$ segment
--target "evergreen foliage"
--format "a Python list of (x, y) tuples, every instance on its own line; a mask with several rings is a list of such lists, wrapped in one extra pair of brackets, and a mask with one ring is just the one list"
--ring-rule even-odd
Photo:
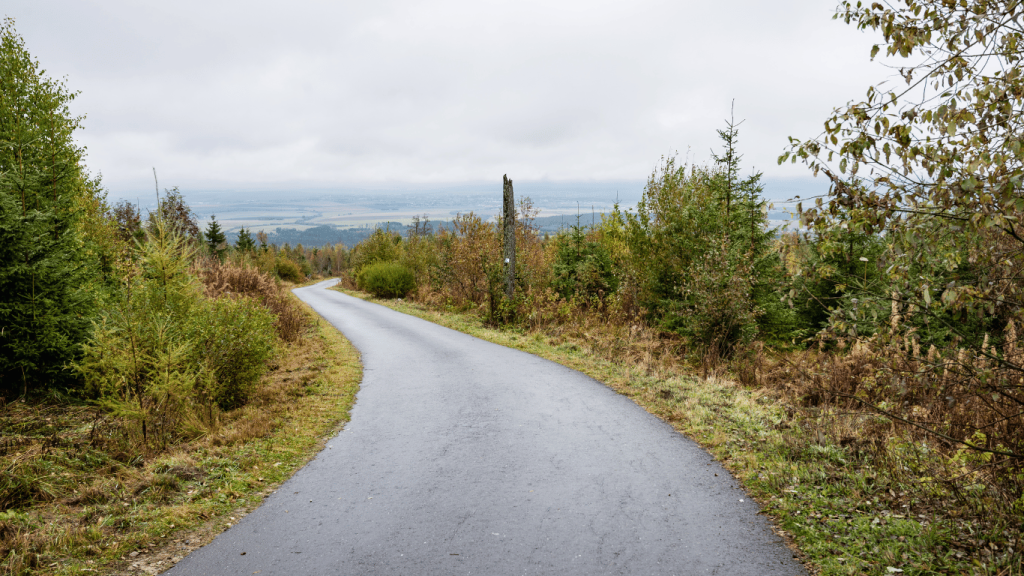
[(780, 301), (779, 289), (785, 274), (767, 218), (760, 172), (742, 180), (736, 175), (741, 157), (736, 150), (738, 132), (731, 121), (719, 134), (726, 148), (713, 167), (682, 166), (670, 157), (651, 176), (635, 214), (616, 211), (601, 226), (618, 231), (608, 236), (625, 238), (626, 256), (618, 258), (621, 274), (640, 289), (636, 297), (655, 323), (686, 338), (695, 349), (729, 355), (737, 345), (748, 343), (755, 338), (788, 340), (794, 327), (792, 314)]
[(226, 238), (219, 224), (215, 219), (215, 215), (211, 215), (211, 220), (205, 232), (205, 240), (210, 254), (222, 259), (226, 248)]
[(557, 251), (552, 268), (554, 278), (551, 287), (565, 299), (569, 299), (575, 296), (604, 298), (614, 293), (618, 288), (619, 282), (613, 270), (613, 265), (609, 250), (599, 242), (587, 239), (584, 231), (577, 220), (577, 225), (571, 227), (568, 233), (556, 236)]
[(139, 255), (139, 267), (130, 274), (101, 315), (95, 334), (85, 347), (85, 355), (76, 367), (85, 379), (86, 389), (108, 413), (124, 421), (137, 441), (147, 447), (161, 449), (176, 439), (197, 434), (208, 422), (211, 407), (232, 408), (242, 404), (255, 388), (274, 350), (274, 316), (264, 307), (250, 298), (204, 298), (202, 285), (190, 271), (196, 250), (194, 243), (157, 219)]
[[(885, 243), (877, 236), (860, 233), (843, 228), (837, 228), (808, 241), (795, 234), (786, 236), (785, 253), (791, 268), (787, 301), (793, 308), (799, 328), (795, 338), (805, 342), (812, 339), (828, 326), (833, 317), (860, 295), (870, 292), (880, 296), (886, 288), (880, 283), (881, 275), (875, 263), (886, 248)], [(860, 335), (870, 335), (874, 330), (862, 325)]]
[(15, 32), (13, 20), (7, 19), (0, 26), (0, 226), (0, 385), (10, 391), (29, 392), (52, 386), (66, 386), (72, 374), (66, 367), (77, 355), (88, 332), (91, 315), (95, 309), (98, 254), (81, 235), (91, 210), (101, 203), (96, 185), (82, 167), (83, 150), (71, 139), (81, 120), (71, 115), (68, 106), (75, 96), (61, 83), (46, 77), (26, 50), (23, 40)]
[(254, 252), (256, 248), (255, 242), (250, 232), (243, 227), (239, 231), (235, 246), (237, 250), (248, 253)]

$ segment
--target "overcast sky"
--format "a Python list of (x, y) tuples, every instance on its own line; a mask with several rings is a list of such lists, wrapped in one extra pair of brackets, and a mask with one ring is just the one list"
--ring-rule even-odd
[(131, 197), (152, 187), (152, 167), (157, 167), (162, 185), (202, 189), (289, 188), (411, 185), (500, 180), (502, 173), (521, 180), (644, 180), (664, 154), (676, 152), (706, 162), (734, 98), (746, 172), (754, 166), (773, 179), (809, 176), (803, 165), (775, 165), (790, 136), (815, 137), (832, 108), (863, 96), (867, 87), (890, 74), (867, 57), (876, 38), (830, 18), (836, 5), (830, 0), (724, 0), (532, 1), (452, 0), (294, 1), (4, 0), (1, 13), (13, 17), (27, 47), (52, 77), (65, 77), (70, 88), (81, 92), (73, 110), (88, 115), (78, 139), (88, 147), (88, 168), (101, 173), (113, 197)]

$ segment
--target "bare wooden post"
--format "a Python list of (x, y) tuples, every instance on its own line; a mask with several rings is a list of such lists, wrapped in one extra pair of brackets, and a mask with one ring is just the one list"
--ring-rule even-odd
[(515, 208), (512, 181), (504, 174), (503, 203), (503, 229), (504, 251), (504, 263), (506, 267), (505, 286), (506, 297), (511, 298), (513, 294), (515, 281)]

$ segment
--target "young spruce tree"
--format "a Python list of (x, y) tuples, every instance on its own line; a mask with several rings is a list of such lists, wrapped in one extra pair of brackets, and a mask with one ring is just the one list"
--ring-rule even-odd
[(255, 251), (256, 245), (251, 233), (243, 227), (242, 227), (239, 232), (235, 245), (238, 250), (244, 253), (250, 253)]
[(205, 232), (205, 237), (209, 250), (210, 254), (223, 259), (223, 254), (226, 248), (226, 238), (219, 224), (215, 219), (215, 215), (211, 215), (211, 220)]

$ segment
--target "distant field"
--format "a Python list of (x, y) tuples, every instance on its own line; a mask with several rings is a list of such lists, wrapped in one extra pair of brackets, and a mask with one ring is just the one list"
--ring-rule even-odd
[[(444, 187), (377, 190), (205, 191), (183, 191), (185, 198), (204, 224), (214, 214), (232, 243), (240, 228), (268, 233), (271, 243), (312, 246), (341, 243), (352, 247), (379, 225), (403, 231), (415, 216), (426, 217), (436, 225), (441, 225), (460, 213), (474, 212), (489, 220), (501, 212), (502, 186), (498, 184), (457, 185)], [(642, 195), (644, 182), (525, 182), (516, 184), (516, 199), (529, 197), (540, 211), (536, 223), (542, 231), (552, 233), (575, 224), (578, 215), (583, 226), (599, 221), (602, 213), (611, 211), (617, 200), (623, 210), (633, 208)], [(789, 217), (778, 209), (768, 214), (774, 226), (784, 223)], [(770, 184), (766, 192), (777, 191), (773, 196), (782, 197), (789, 192), (786, 186)], [(143, 212), (153, 207), (143, 203)], [(152, 198), (151, 192), (140, 198)]]

